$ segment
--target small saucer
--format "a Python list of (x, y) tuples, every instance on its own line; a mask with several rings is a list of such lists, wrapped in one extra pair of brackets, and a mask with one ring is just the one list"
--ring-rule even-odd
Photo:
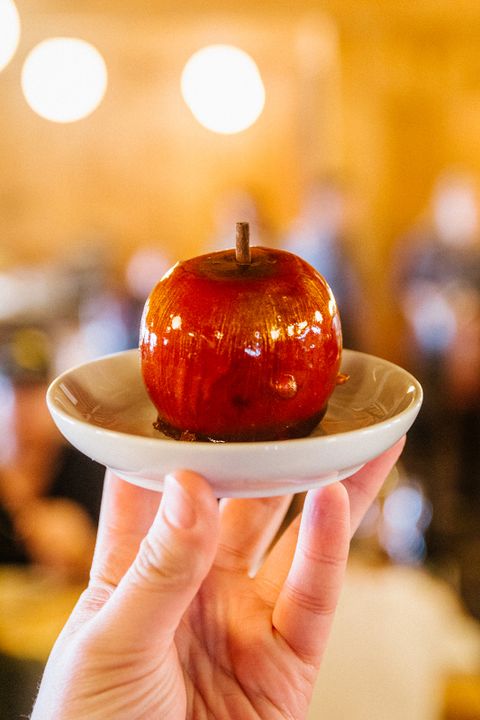
[(346, 478), (400, 439), (413, 424), (422, 403), (422, 389), (417, 380), (403, 369), (381, 358), (350, 350), (343, 350), (341, 371), (351, 376), (347, 383), (337, 386), (330, 399), (326, 415), (311, 435), (305, 438), (270, 442), (218, 443), (178, 441), (165, 436), (153, 428), (156, 411), (145, 390), (140, 370), (140, 358), (137, 350), (130, 350), (97, 359), (68, 370), (52, 382), (47, 393), (47, 404), (55, 422), (62, 433), (75, 447), (91, 458), (105, 465), (122, 478), (141, 487), (162, 491), (164, 474), (179, 469), (189, 469), (206, 476), (218, 497), (261, 497), (299, 492)]

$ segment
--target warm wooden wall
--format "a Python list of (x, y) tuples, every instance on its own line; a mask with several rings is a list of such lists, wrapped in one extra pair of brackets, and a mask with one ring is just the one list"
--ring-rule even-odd
[[(316, 173), (333, 170), (346, 178), (356, 201), (356, 240), (352, 249), (378, 309), (378, 332), (394, 345), (391, 320), (394, 309), (382, 280), (393, 243), (424, 207), (436, 175), (450, 164), (461, 163), (480, 173), (480, 7), (474, 0), (455, 3), (420, 0), (416, 3), (328, 0), (319, 14), (313, 2), (255, 4), (251, 3), (157, 3), (154, 12), (148, 2), (62, 3), (54, 0), (18, 1), (24, 27), (21, 44), (14, 61), (0, 75), (0, 265), (58, 255), (68, 246), (93, 232), (102, 234), (119, 268), (136, 246), (158, 242), (174, 259), (206, 249), (213, 230), (213, 217), (219, 198), (232, 189), (244, 187), (257, 195), (274, 236), (281, 232), (295, 215), (306, 181)], [(19, 84), (21, 65), (29, 49), (43, 38), (57, 35), (77, 35), (93, 42), (103, 54), (109, 67), (109, 87), (102, 106), (90, 117), (73, 124), (57, 125), (39, 118), (26, 106)], [(268, 91), (265, 111), (254, 127), (236, 136), (218, 136), (198, 126), (180, 97), (179, 78), (184, 63), (197, 48), (216, 41), (237, 44), (255, 56)]]

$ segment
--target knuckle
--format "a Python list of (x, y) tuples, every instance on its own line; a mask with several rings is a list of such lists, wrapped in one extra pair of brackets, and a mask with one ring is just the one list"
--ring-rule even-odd
[(347, 561), (348, 556), (348, 552), (339, 552), (335, 553), (329, 552), (323, 549), (318, 549), (308, 544), (306, 545), (301, 545), (300, 548), (302, 555), (307, 561), (321, 566), (326, 566), (333, 570), (339, 570), (343, 569)]
[(97, 583), (91, 583), (82, 594), (82, 595), (78, 604), (88, 612), (95, 613), (102, 609), (112, 595), (114, 590), (114, 586), (109, 584), (96, 582)]
[(192, 562), (192, 553), (180, 553), (174, 549), (162, 539), (147, 535), (142, 542), (135, 561), (132, 567), (131, 580), (145, 587), (176, 587), (191, 583), (196, 577), (196, 563)]
[(317, 595), (304, 591), (300, 588), (288, 583), (283, 587), (286, 593), (289, 601), (298, 608), (305, 610), (317, 616), (331, 616), (335, 613), (336, 607), (336, 600), (324, 594)]

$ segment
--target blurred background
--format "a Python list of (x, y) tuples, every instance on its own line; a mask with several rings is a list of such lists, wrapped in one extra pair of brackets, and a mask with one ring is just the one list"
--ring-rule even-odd
[(143, 302), (156, 281), (177, 260), (232, 245), (236, 220), (249, 220), (253, 243), (290, 249), (309, 260), (329, 281), (340, 305), (346, 346), (388, 358), (414, 372), (425, 387), (425, 402), (402, 459), (356, 537), (347, 583), (324, 670), (313, 700), (311, 719), (342, 720), (478, 720), (480, 716), (480, 129), (480, 7), (475, 0), (418, 0), (414, 3), (337, 0), (285, 2), (131, 1), (0, 0), (0, 719), (28, 714), (48, 651), (86, 581), (98, 518), (103, 469), (65, 445), (49, 418), (44, 401), (45, 389), (56, 374), (76, 363), (135, 346)]

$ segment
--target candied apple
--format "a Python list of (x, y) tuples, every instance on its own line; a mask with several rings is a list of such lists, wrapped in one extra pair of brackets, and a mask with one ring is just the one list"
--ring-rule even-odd
[(141, 367), (145, 386), (158, 413), (157, 428), (174, 438), (218, 441), (222, 442), (278, 440), (309, 435), (324, 415), (328, 400), (338, 381), (342, 346), (341, 324), (334, 296), (326, 280), (300, 257), (282, 250), (248, 246), (248, 224), (237, 222), (237, 248), (199, 256), (176, 264), (156, 285), (146, 302), (140, 330)]

